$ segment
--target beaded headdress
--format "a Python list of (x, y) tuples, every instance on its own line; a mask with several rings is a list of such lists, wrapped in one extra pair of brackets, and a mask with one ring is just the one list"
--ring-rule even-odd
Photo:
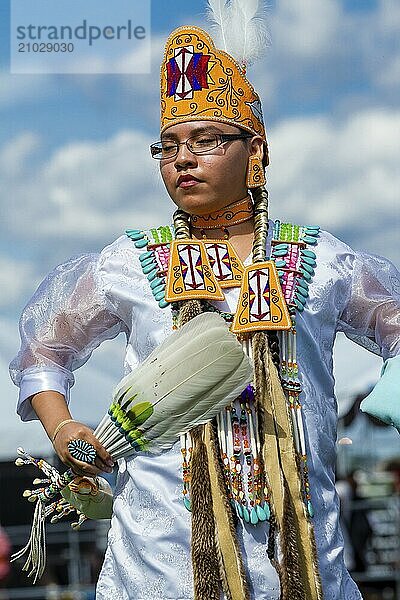
[(170, 126), (183, 122), (205, 120), (223, 122), (234, 125), (262, 137), (266, 142), (266, 136), (260, 98), (245, 75), (245, 66), (241, 66), (231, 55), (224, 51), (217, 49), (210, 35), (198, 27), (184, 26), (172, 32), (167, 41), (161, 71), (161, 133)]

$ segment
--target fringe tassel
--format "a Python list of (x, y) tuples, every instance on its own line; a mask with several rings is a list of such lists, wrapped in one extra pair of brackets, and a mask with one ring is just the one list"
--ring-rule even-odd
[(194, 582), (194, 600), (220, 600), (220, 584), (219, 571), (220, 567), (218, 553), (215, 538), (216, 529), (214, 520), (211, 487), (208, 469), (207, 449), (203, 439), (204, 433), (204, 426), (198, 426), (191, 431), (193, 444), (191, 460), (191, 478), (192, 534), (191, 548)]
[(297, 530), (294, 515), (295, 510), (290, 495), (286, 479), (284, 485), (284, 510), (282, 531), (283, 541), (283, 558), (282, 581), (282, 600), (307, 600), (302, 579), (302, 570), (300, 562), (300, 554), (297, 541)]
[(218, 528), (216, 526), (215, 533), (215, 540), (218, 558), (220, 579), (225, 600), (233, 600), (232, 596), (230, 592), (229, 585), (225, 569), (222, 550), (219, 540), (218, 532)]
[(16, 553), (12, 555), (10, 562), (12, 562), (20, 558), (25, 554), (28, 553), (27, 559), (22, 569), (24, 571), (29, 571), (28, 577), (34, 576), (33, 582), (35, 585), (37, 581), (43, 574), (46, 563), (46, 557), (45, 506), (39, 499), (36, 503), (30, 537), (26, 546)]
[(263, 458), (266, 465), (266, 473), (270, 483), (274, 514), (281, 534), (280, 539), (283, 558), (281, 568), (277, 569), (281, 583), (282, 600), (321, 600), (323, 596), (319, 573), (314, 534), (312, 526), (308, 519), (302, 497), (300, 476), (298, 472), (287, 403), (281, 386), (276, 368), (273, 363), (266, 335), (262, 333), (256, 333), (253, 337), (253, 343), (257, 394), (262, 421)]
[(219, 458), (219, 451), (216, 433), (212, 424), (208, 423), (206, 427), (206, 441), (214, 514), (217, 528), (216, 533), (220, 555), (221, 579), (227, 600), (249, 600), (250, 594), (241, 552), (237, 538), (233, 512), (229, 500), (224, 477)]
[(319, 569), (318, 560), (318, 555), (316, 542), (314, 529), (311, 523), (308, 521), (309, 537), (312, 550), (312, 556), (314, 573), (315, 581), (318, 597), (321, 600), (323, 600), (324, 596), (321, 577)]

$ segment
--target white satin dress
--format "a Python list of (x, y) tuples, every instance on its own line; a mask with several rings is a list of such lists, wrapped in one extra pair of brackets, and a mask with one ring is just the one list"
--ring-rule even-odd
[[(308, 448), (311, 494), (315, 512), (314, 525), (325, 600), (359, 600), (361, 595), (344, 566), (343, 540), (339, 525), (339, 505), (334, 483), (337, 407), (334, 391), (332, 352), (336, 331), (342, 331), (350, 338), (386, 359), (400, 352), (400, 277), (392, 264), (381, 258), (355, 252), (328, 233), (322, 231), (316, 248), (317, 266), (305, 310), (297, 316), (298, 360), (303, 390), (302, 399)], [(141, 252), (128, 237), (122, 236), (100, 253), (81, 256), (57, 267), (40, 286), (21, 316), (22, 349), (11, 365), (11, 376), (20, 389), (18, 412), (23, 420), (35, 419), (29, 400), (30, 395), (43, 390), (56, 390), (68, 397), (75, 378), (71, 372), (86, 362), (95, 348), (103, 341), (124, 332), (127, 337), (125, 367), (128, 372), (145, 358), (170, 332), (172, 324), (170, 308), (160, 309), (151, 292), (148, 280), (142, 271), (138, 257)], [(183, 504), (180, 449), (178, 443), (170, 450), (155, 458), (141, 453), (131, 459), (120, 461), (112, 521), (104, 563), (97, 586), (97, 600), (193, 600), (193, 592), (190, 554), (190, 516)], [(268, 524), (246, 525), (241, 521), (237, 527), (253, 600), (279, 600), (279, 579), (267, 556)], [(226, 290), (226, 302), (217, 303), (222, 310), (235, 311), (239, 290)]]

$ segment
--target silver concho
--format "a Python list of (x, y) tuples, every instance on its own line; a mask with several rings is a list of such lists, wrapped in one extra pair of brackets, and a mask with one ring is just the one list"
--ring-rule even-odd
[(96, 455), (96, 451), (93, 445), (88, 442), (84, 440), (78, 439), (74, 439), (68, 443), (68, 449), (72, 457), (78, 460), (92, 465), (95, 461)]

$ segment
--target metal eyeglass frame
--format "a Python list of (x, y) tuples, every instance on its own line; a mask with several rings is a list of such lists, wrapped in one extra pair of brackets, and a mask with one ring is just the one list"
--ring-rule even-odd
[(179, 151), (181, 145), (185, 144), (187, 148), (192, 154), (197, 155), (208, 154), (220, 146), (224, 143), (241, 139), (249, 139), (254, 136), (250, 134), (226, 134), (222, 133), (220, 134), (212, 133), (207, 135), (215, 137), (216, 145), (203, 151), (195, 151), (189, 146), (189, 141), (201, 136), (199, 135), (195, 135), (182, 142), (171, 141), (170, 143), (176, 145), (176, 152), (166, 157), (161, 155), (156, 157), (153, 152), (161, 147), (163, 141), (156, 142), (150, 145), (150, 152), (152, 157), (156, 160), (167, 160), (176, 157)]

